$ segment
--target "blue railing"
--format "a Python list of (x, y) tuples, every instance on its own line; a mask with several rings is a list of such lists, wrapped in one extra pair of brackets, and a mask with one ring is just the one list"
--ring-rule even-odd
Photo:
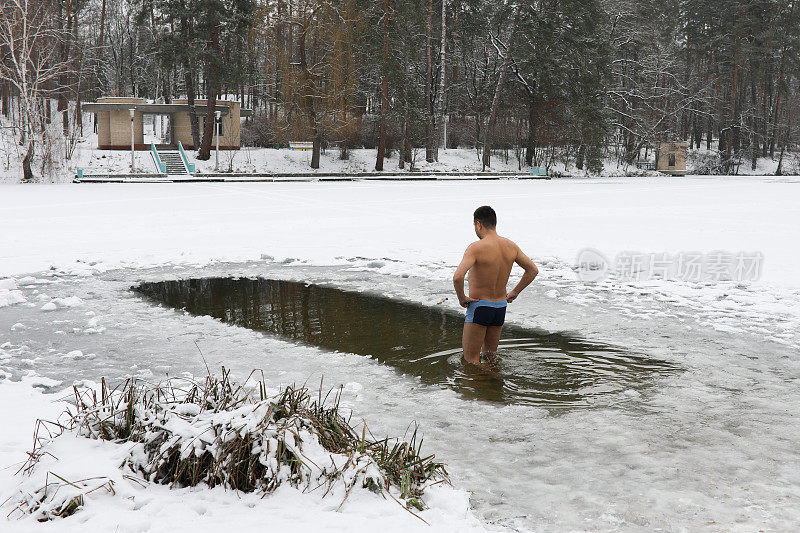
[(166, 164), (162, 162), (156, 148), (154, 143), (151, 143), (150, 147), (151, 153), (161, 173), (166, 174), (167, 170), (166, 169)]
[(88, 168), (76, 168), (76, 178), (79, 179), (90, 176), (110, 176), (113, 169), (110, 167), (92, 167)]
[(546, 167), (542, 167), (532, 166), (530, 170), (530, 175), (539, 176), (547, 176), (547, 171)]
[(195, 173), (195, 165), (189, 162), (181, 142), (178, 140), (178, 149), (189, 173)]

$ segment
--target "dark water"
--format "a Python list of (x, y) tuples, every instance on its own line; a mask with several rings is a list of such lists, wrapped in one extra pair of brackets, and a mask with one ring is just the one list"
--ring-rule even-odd
[(448, 386), (471, 398), (508, 403), (558, 407), (606, 404), (625, 391), (645, 388), (660, 374), (676, 370), (671, 364), (630, 353), (616, 347), (593, 343), (563, 335), (512, 326), (504, 327), (498, 360), (486, 369), (463, 364), (461, 356), (462, 315), (433, 306), (429, 307), (371, 295), (290, 281), (238, 278), (208, 278), (145, 283), (133, 289), (144, 295), (174, 308), (184, 309), (194, 315), (209, 315), (231, 323), (322, 348), (368, 356), (404, 372), (418, 376), (426, 383)]

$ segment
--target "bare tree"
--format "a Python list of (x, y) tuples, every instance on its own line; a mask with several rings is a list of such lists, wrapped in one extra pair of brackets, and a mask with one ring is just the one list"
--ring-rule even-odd
[(427, 5), (426, 44), (426, 65), (424, 101), (426, 118), (425, 135), (426, 162), (434, 162), (435, 140), (434, 136), (435, 132), (435, 117), (432, 106), (432, 83), (433, 69), (432, 46), (433, 12), (433, 0), (428, 0)]
[(20, 145), (25, 153), (22, 163), (24, 181), (34, 181), (31, 165), (34, 156), (36, 143), (45, 133), (43, 100), (50, 98), (51, 92), (48, 88), (69, 70), (70, 63), (60, 57), (58, 45), (64, 37), (61, 31), (52, 26), (54, 15), (51, 11), (52, 3), (36, 0), (3, 0), (0, 9), (0, 48), (5, 52), (0, 61), (0, 78), (7, 79), (16, 90), (20, 112)]
[(388, 75), (389, 49), (389, 26), (392, 15), (392, 8), (390, 0), (384, 0), (384, 11), (382, 21), (384, 26), (383, 41), (383, 49), (382, 72), (380, 88), (381, 92), (380, 119), (380, 129), (375, 171), (382, 171), (384, 167), (384, 161), (386, 150), (386, 127), (388, 110), (390, 103), (388, 89)]
[(438, 149), (442, 136), (442, 128), (444, 120), (443, 113), (443, 107), (446, 82), (446, 22), (447, 0), (442, 0), (441, 23), (441, 44), (440, 57), (439, 88), (436, 95), (435, 114), (436, 134), (434, 148), (434, 159), (438, 162)]
[(214, 3), (209, 3), (207, 12), (203, 13), (206, 17), (208, 51), (206, 51), (206, 66), (205, 73), (207, 85), (207, 105), (202, 138), (197, 158), (201, 160), (209, 160), (213, 137), (217, 129), (215, 114), (217, 99), (220, 93), (221, 81), (220, 62), (222, 61), (220, 41), (221, 35), (220, 6)]
[[(518, 5), (514, 11), (512, 23), (508, 39), (509, 44), (506, 49), (495, 90), (488, 121), (484, 134), (482, 165), (483, 170), (490, 166), (490, 162), (494, 128), (497, 116), (498, 109), (511, 56), (511, 49), (510, 44), (515, 38), (520, 9)], [(498, 47), (498, 54), (501, 52)], [(491, 36), (493, 40), (496, 37)]]

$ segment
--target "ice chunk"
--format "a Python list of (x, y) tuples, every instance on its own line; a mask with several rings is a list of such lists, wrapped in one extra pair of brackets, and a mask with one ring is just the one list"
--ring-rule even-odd
[(15, 278), (6, 278), (4, 279), (0, 279), (0, 308), (27, 301), (26, 300), (21, 291), (17, 290), (17, 284)]
[(62, 307), (69, 308), (79, 306), (83, 304), (83, 300), (75, 296), (71, 296), (66, 298), (58, 298), (54, 300), (57, 306), (61, 308)]
[(8, 290), (0, 289), (0, 308), (16, 304), (25, 302), (26, 300), (23, 295), (21, 291), (17, 290)]
[(97, 356), (93, 353), (89, 353), (85, 354), (80, 350), (73, 350), (61, 356), (62, 359), (82, 360), (85, 359), (93, 359)]

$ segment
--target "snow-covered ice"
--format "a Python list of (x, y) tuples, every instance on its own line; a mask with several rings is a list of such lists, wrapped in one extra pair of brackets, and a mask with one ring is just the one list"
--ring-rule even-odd
[[(29, 380), (44, 376), (65, 385), (131, 376), (200, 375), (223, 364), (242, 377), (258, 366), (273, 387), (294, 382), (344, 384), (343, 403), (378, 434), (403, 435), (411, 421), (419, 422), (427, 450), (448, 464), (457, 488), (472, 491), (471, 504), (486, 526), (539, 530), (717, 530), (790, 529), (800, 518), (796, 411), (800, 408), (800, 283), (796, 276), (800, 178), (687, 178), (395, 183), (180, 184), (4, 187), (0, 218), (0, 273), (23, 300), (0, 309), (0, 371), (23, 381), (0, 380), (1, 405), (29, 405), (21, 412), (3, 408), (3, 426), (15, 429), (0, 436), (0, 467), (24, 460), (36, 416), (53, 417), (52, 396), (33, 389)], [(127, 291), (139, 281), (217, 275), (268, 276), (322, 283), (456, 309), (449, 278), (472, 234), (471, 211), (484, 202), (498, 209), (500, 232), (516, 240), (541, 268), (541, 277), (509, 310), (509, 321), (614, 344), (678, 365), (682, 370), (647, 390), (622, 392), (617, 401), (585, 409), (558, 411), (466, 400), (451, 390), (430, 386), (368, 358), (292, 344), (259, 333), (150, 304)], [(135, 505), (116, 500), (105, 512), (87, 509), (86, 522), (97, 531), (123, 521), (139, 530), (214, 528), (232, 514), (245, 529), (267, 512), (287, 520), (305, 507), (312, 524), (374, 526), (382, 510), (370, 504), (333, 518), (295, 493), (257, 502), (218, 491), (180, 490), (150, 486)], [(702, 283), (664, 280), (583, 284), (572, 269), (578, 251), (589, 246), (611, 257), (620, 252), (757, 251), (764, 255), (764, 271), (759, 281)], [(443, 492), (442, 510), (456, 529), (474, 526), (455, 520), (457, 492)], [(5, 493), (17, 485), (11, 468), (0, 470), (0, 489)], [(44, 303), (70, 300), (79, 306), (57, 305), (47, 314), (38, 310)], [(78, 530), (78, 516), (61, 524)], [(393, 515), (381, 524), (406, 525)], [(37, 383), (37, 388), (53, 391), (60, 385)], [(95, 358), (64, 356), (78, 350)], [(46, 300), (37, 300), (46, 284)]]

